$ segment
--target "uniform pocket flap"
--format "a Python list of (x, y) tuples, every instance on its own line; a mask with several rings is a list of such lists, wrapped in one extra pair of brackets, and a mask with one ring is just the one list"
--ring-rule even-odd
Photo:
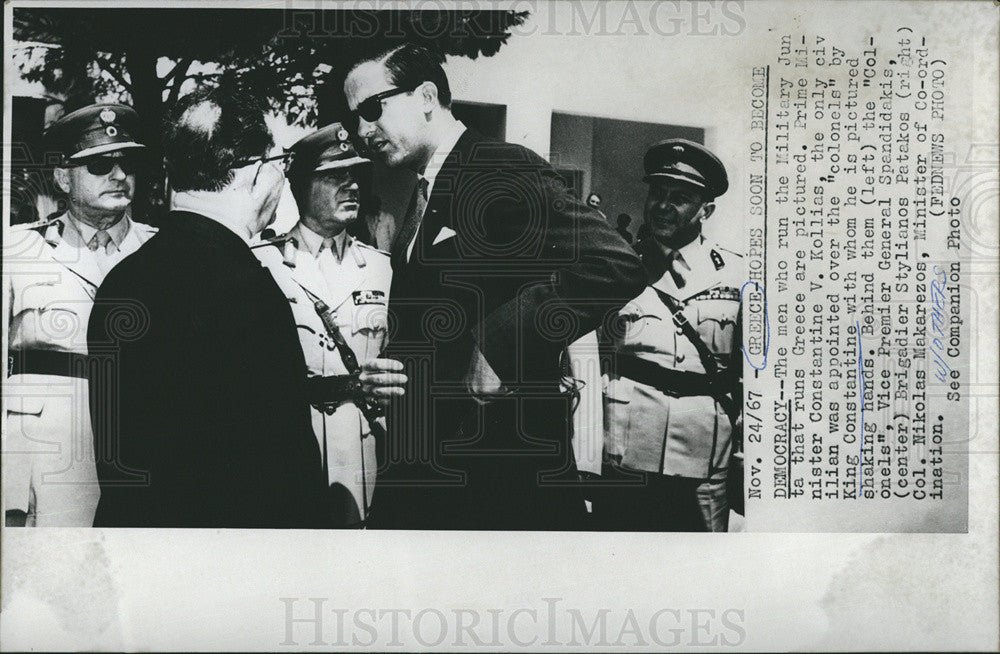
[(622, 377), (609, 379), (604, 391), (605, 399), (612, 402), (623, 403), (627, 403), (631, 401), (634, 384), (632, 380)]

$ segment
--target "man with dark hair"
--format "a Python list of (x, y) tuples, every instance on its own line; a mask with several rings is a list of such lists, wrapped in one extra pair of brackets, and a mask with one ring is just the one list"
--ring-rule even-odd
[(164, 146), (172, 191), (171, 210), (158, 234), (108, 276), (98, 292), (87, 335), (92, 354), (104, 358), (103, 365), (92, 366), (91, 397), (101, 495), (94, 526), (169, 527), (322, 527), (330, 524), (320, 454), (311, 426), (305, 395), (306, 368), (289, 305), (273, 279), (252, 254), (248, 241), (272, 221), (284, 181), (280, 156), (268, 156), (273, 144), (261, 104), (239, 93), (218, 89), (197, 91), (181, 99), (165, 119)]
[(579, 527), (585, 509), (571, 449), (570, 398), (560, 391), (562, 351), (641, 290), (644, 282), (638, 257), (597, 213), (569, 195), (548, 163), (525, 147), (489, 140), (458, 122), (449, 109), (450, 93), (439, 56), (419, 45), (406, 44), (353, 65), (345, 77), (345, 92), (352, 125), (372, 156), (391, 167), (409, 169), (418, 175), (416, 188), (390, 250), (394, 272), (389, 315), (398, 326), (391, 352), (406, 363), (411, 384), (399, 411), (394, 412), (380, 486), (383, 525), (402, 528), (507, 529), (570, 529)]
[(3, 488), (7, 525), (50, 526), (91, 526), (100, 494), (94, 461), (86, 373), (89, 362), (85, 331), (97, 289), (109, 270), (153, 235), (156, 229), (131, 219), (131, 207), (143, 145), (135, 139), (139, 118), (133, 108), (115, 103), (86, 106), (53, 122), (45, 133), (45, 151), (58, 156), (52, 179), (65, 200), (66, 211), (38, 222), (12, 228), (5, 250), (5, 281), (9, 295), (9, 376), (5, 390), (7, 429), (4, 435)]

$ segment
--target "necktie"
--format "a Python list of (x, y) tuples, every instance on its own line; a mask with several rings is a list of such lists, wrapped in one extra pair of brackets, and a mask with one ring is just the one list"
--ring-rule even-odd
[(319, 251), (320, 254), (327, 251), (331, 253), (331, 255), (339, 259), (340, 252), (334, 250), (335, 242), (333, 238), (324, 238), (321, 244)]
[(415, 188), (404, 219), (393, 241), (391, 249), (391, 263), (394, 271), (399, 270), (408, 261), (407, 252), (409, 245), (419, 228), (427, 203), (428, 182), (425, 178), (420, 177)]
[(333, 289), (336, 285), (339, 276), (339, 258), (335, 257), (334, 249), (336, 246), (331, 239), (324, 239), (317, 257), (317, 262), (324, 281), (328, 289)]
[(97, 265), (103, 276), (110, 270), (117, 263), (117, 259), (116, 255), (118, 251), (117, 247), (106, 230), (98, 230), (87, 245), (89, 250), (94, 252)]
[(686, 281), (681, 271), (684, 270), (690, 271), (690, 267), (684, 261), (681, 257), (679, 251), (673, 249), (667, 256), (667, 270), (670, 274), (677, 288), (679, 289), (685, 287)]
[(101, 253), (108, 254), (110, 253), (109, 244), (112, 242), (109, 233), (105, 230), (99, 230), (94, 235), (88, 244), (88, 248), (92, 251), (96, 252), (100, 251)]

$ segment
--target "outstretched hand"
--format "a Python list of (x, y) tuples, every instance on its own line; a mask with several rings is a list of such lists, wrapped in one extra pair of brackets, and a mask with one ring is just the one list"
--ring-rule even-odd
[(365, 396), (385, 407), (390, 403), (392, 398), (403, 396), (408, 378), (404, 372), (404, 366), (402, 362), (392, 359), (377, 358), (363, 363), (359, 377), (362, 386), (361, 391)]

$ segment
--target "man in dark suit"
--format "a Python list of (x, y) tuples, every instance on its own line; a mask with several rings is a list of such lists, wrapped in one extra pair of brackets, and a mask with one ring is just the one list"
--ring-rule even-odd
[(487, 139), (453, 118), (448, 81), (437, 56), (421, 46), (407, 44), (352, 65), (345, 78), (345, 92), (353, 128), (374, 159), (418, 173), (416, 189), (392, 244), (393, 279), (390, 302), (392, 357), (406, 361), (410, 385), (405, 399), (392, 414), (391, 436), (379, 460), (384, 469), (375, 503), (381, 525), (400, 528), (518, 529), (571, 529), (580, 527), (584, 509), (571, 447), (571, 397), (561, 389), (561, 352), (644, 288), (640, 260), (599, 214), (571, 197), (548, 162), (524, 147)]
[(98, 290), (88, 329), (88, 344), (97, 359), (90, 382), (98, 476), (102, 490), (94, 526), (163, 527), (324, 527), (330, 514), (324, 505), (325, 482), (304, 392), (306, 369), (290, 307), (274, 280), (253, 255), (247, 241), (272, 221), (284, 180), (280, 157), (267, 157), (274, 144), (260, 105), (239, 93), (200, 90), (180, 100), (164, 125), (166, 156), (172, 191), (171, 209), (158, 234), (114, 269)]

